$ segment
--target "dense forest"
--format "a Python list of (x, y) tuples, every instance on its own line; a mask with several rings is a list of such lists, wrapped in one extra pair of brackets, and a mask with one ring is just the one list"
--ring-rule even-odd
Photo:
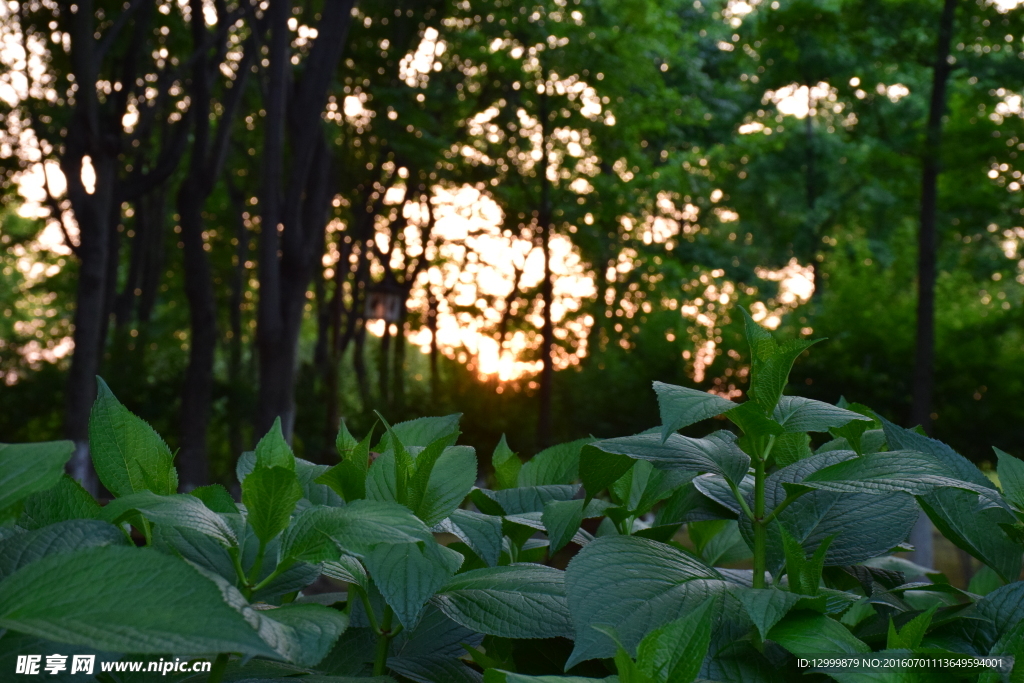
[(910, 427), (919, 424), (979, 463), (991, 458), (990, 444), (1019, 455), (1024, 449), (1018, 403), (1024, 391), (1024, 195), (1018, 156), (1024, 149), (1024, 8), (1009, 0), (729, 0), (459, 0), (23, 0), (0, 4), (0, 312), (0, 442), (73, 439), (75, 476), (89, 482), (88, 418), (100, 375), (124, 403), (168, 437), (185, 488), (233, 478), (235, 462), (279, 419), (298, 456), (328, 463), (341, 420), (364, 434), (381, 412), (390, 421), (461, 411), (464, 440), (487, 458), (502, 434), (519, 453), (582, 436), (617, 437), (651, 428), (654, 378), (740, 398), (750, 373), (739, 306), (764, 326), (807, 339), (826, 338), (793, 372), (802, 395), (834, 403), (843, 395)]

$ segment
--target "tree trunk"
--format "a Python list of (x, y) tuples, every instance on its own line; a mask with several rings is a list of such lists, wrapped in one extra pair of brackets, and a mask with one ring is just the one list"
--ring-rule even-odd
[(920, 424), (930, 434), (934, 377), (935, 315), (935, 295), (937, 244), (937, 184), (940, 171), (943, 118), (946, 107), (948, 81), (951, 70), (949, 60), (957, 0), (945, 0), (939, 28), (933, 76), (933, 82), (922, 167), (922, 181), (918, 246), (918, 291), (915, 358), (911, 412), (911, 424)]
[(543, 306), (542, 341), (541, 353), (543, 365), (540, 378), (537, 438), (538, 450), (550, 446), (551, 434), (552, 387), (553, 381), (553, 365), (552, 350), (554, 342), (553, 324), (551, 312), (553, 297), (553, 285), (550, 258), (551, 207), (551, 184), (547, 176), (548, 166), (548, 140), (550, 123), (548, 119), (547, 95), (541, 93), (539, 111), (542, 130), (542, 158), (539, 168), (539, 180), (541, 184), (541, 193), (537, 224), (539, 232), (539, 240), (543, 255), (544, 271), (541, 287)]
[(230, 337), (228, 344), (228, 437), (230, 452), (234, 455), (240, 455), (245, 449), (242, 425), (244, 411), (242, 404), (243, 389), (242, 370), (242, 308), (247, 277), (246, 262), (248, 258), (249, 236), (242, 214), (244, 210), (244, 196), (241, 191), (235, 190), (229, 183), (228, 188), (235, 216), (235, 237), (236, 241), (235, 260), (230, 289), (229, 312)]
[[(270, 27), (269, 76), (266, 105), (259, 277), (260, 284), (257, 334), (260, 374), (256, 429), (259, 437), (280, 417), (285, 437), (290, 441), (294, 422), (296, 365), (299, 333), (307, 300), (306, 293), (319, 255), (315, 249), (322, 247), (329, 203), (328, 178), (330, 160), (320, 116), (351, 25), (353, 0), (340, 0), (325, 5), (317, 30), (318, 34), (306, 60), (300, 81), (289, 98), (288, 85), (291, 64), (289, 19), (292, 13), (290, 0), (271, 0), (266, 15)], [(284, 146), (286, 133), (291, 154), (287, 188), (283, 191)]]
[[(918, 238), (918, 290), (915, 357), (910, 425), (919, 424), (930, 434), (932, 426), (931, 409), (934, 379), (935, 313), (935, 291), (937, 248), (937, 184), (940, 171), (940, 159), (943, 117), (946, 108), (947, 86), (951, 68), (949, 60), (957, 0), (945, 0), (940, 22), (933, 75), (933, 82), (922, 167), (922, 180), (919, 233)], [(916, 548), (911, 558), (920, 565), (931, 567), (934, 561), (932, 524), (923, 511), (909, 539)]]

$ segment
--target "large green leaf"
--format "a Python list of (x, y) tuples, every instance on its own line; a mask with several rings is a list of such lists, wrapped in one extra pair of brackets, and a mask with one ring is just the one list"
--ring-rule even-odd
[(147, 549), (107, 546), (47, 556), (15, 572), (0, 583), (0, 626), (47, 639), (116, 652), (187, 655), (202, 655), (214, 652), (232, 652), (273, 657), (278, 656), (235, 609), (224, 602), (219, 588), (181, 560)]
[(92, 461), (98, 477), (110, 492), (119, 497), (145, 490), (164, 495), (176, 493), (178, 484), (177, 473), (173, 465), (173, 456), (166, 444), (150, 425), (130, 412), (117, 399), (103, 380), (97, 377), (98, 391), (89, 419), (89, 438)]
[(312, 507), (299, 514), (283, 536), (281, 542), (281, 557), (314, 562), (337, 560), (342, 551), (357, 555), (367, 555), (377, 544), (413, 543), (427, 539), (433, 540), (427, 527), (406, 508), (397, 504), (372, 501), (357, 501), (344, 507)]
[(676, 431), (700, 421), (720, 415), (736, 407), (736, 403), (714, 394), (690, 388), (666, 384), (655, 381), (653, 384), (658, 400), (662, 424), (661, 435), (663, 441)]
[[(678, 618), (709, 598), (727, 599), (728, 584), (718, 572), (689, 555), (670, 546), (646, 539), (629, 536), (601, 537), (585, 546), (570, 563), (565, 574), (566, 591), (575, 633), (575, 647), (566, 667), (570, 668), (583, 660), (614, 656), (616, 644), (593, 626), (613, 625), (626, 651), (634, 651), (638, 643), (649, 631)], [(720, 603), (715, 609), (722, 615), (725, 607)]]
[(553, 446), (538, 453), (523, 465), (518, 476), (518, 487), (558, 485), (570, 484), (579, 478), (580, 458), (581, 448), (595, 440), (591, 438), (585, 438), (574, 441)]
[(634, 466), (621, 478), (613, 484), (611, 488), (626, 509), (634, 516), (643, 516), (657, 503), (670, 495), (680, 486), (693, 478), (694, 473), (683, 470), (658, 470), (650, 461), (638, 460)]
[(448, 519), (441, 521), (436, 530), (452, 533), (465, 543), (489, 566), (497, 565), (500, 557), (503, 536), (501, 518), (497, 516), (486, 515), (473, 511), (458, 509), (452, 511)]
[(64, 521), (75, 519), (95, 519), (100, 516), (101, 508), (94, 498), (76, 481), (69, 476), (65, 475), (60, 477), (56, 485), (46, 490), (35, 493), (25, 499), (23, 515), (18, 524), (25, 528), (33, 529)]
[(292, 470), (279, 465), (269, 466), (259, 466), (242, 482), (242, 501), (247, 510), (247, 519), (257, 537), (265, 544), (275, 537), (287, 527), (297, 502), (303, 498), (303, 492), (295, 474), (294, 461)]
[(946, 489), (933, 492), (918, 499), (922, 508), (943, 536), (993, 569), (1006, 581), (1017, 580), (1021, 570), (1021, 547), (1008, 537), (999, 525), (1014, 522), (1013, 516), (1004, 509), (989, 506), (982, 498), (969, 491)]
[(767, 638), (769, 631), (803, 598), (799, 594), (781, 590), (775, 587), (761, 589), (750, 588), (739, 591), (737, 596), (760, 633), (762, 638)]
[(864, 421), (869, 424), (873, 422), (872, 418), (822, 402), (800, 397), (790, 396), (781, 396), (773, 412), (774, 420), (782, 425), (786, 432), (826, 432), (832, 428), (841, 427), (853, 421)]
[[(477, 462), (474, 449), (468, 446), (452, 446), (444, 449), (431, 468), (423, 485), (422, 495), (416, 503), (415, 512), (428, 526), (432, 526), (449, 516), (462, 502), (473, 488), (477, 475)], [(417, 460), (417, 469), (414, 484), (420, 479), (421, 456)]]
[(924, 495), (937, 488), (958, 488), (991, 495), (993, 489), (956, 478), (942, 462), (927, 454), (914, 451), (888, 451), (869, 454), (835, 464), (812, 473), (803, 479), (802, 483), (813, 488), (844, 493), (865, 493), (884, 494), (903, 491), (912, 495)]
[(113, 525), (97, 520), (70, 520), (56, 523), (36, 530), (15, 535), (0, 542), (0, 580), (23, 567), (49, 555), (73, 552), (84, 548), (113, 545), (127, 545), (127, 540), (123, 532)]
[(494, 470), (498, 488), (512, 488), (517, 486), (519, 474), (522, 468), (522, 463), (515, 452), (509, 448), (504, 433), (492, 454), (492, 466)]
[(701, 439), (690, 438), (673, 433), (664, 443), (658, 434), (643, 434), (599, 441), (591, 445), (609, 453), (615, 453), (647, 461), (662, 469), (675, 469), (697, 473), (711, 473), (720, 474), (733, 483), (738, 483), (747, 472), (751, 458), (735, 444), (735, 436), (728, 432), (720, 431)]
[(974, 465), (947, 445), (939, 441), (920, 434), (912, 430), (900, 427), (876, 415), (877, 419), (881, 422), (888, 445), (891, 450), (914, 451), (927, 454), (943, 465), (948, 474), (957, 479), (994, 490), (994, 484)]
[[(278, 630), (285, 635), (276, 642), (276, 649), (290, 661), (302, 666), (315, 667), (327, 654), (348, 625), (348, 615), (340, 611), (316, 604), (292, 604), (262, 612), (263, 621), (269, 619), (281, 626)], [(268, 629), (261, 629), (261, 635), (265, 635)]]
[[(423, 448), (443, 437), (450, 436), (458, 433), (461, 413), (438, 417), (423, 417), (395, 424), (389, 429), (399, 439), (405, 448)], [(376, 448), (377, 451), (382, 452), (392, 447), (390, 434), (386, 431)]]
[(871, 652), (871, 647), (858, 639), (842, 624), (824, 615), (802, 612), (790, 614), (770, 630), (769, 637), (797, 657), (826, 654), (838, 656), (845, 654), (862, 654)]
[(432, 539), (421, 543), (378, 544), (366, 556), (364, 560), (366, 567), (387, 603), (391, 607), (402, 624), (407, 628), (412, 628), (417, 624), (427, 601), (447, 582), (461, 564), (462, 556), (438, 544)]
[(207, 508), (199, 499), (186, 494), (158, 495), (150, 491), (142, 491), (114, 500), (103, 509), (102, 518), (112, 523), (119, 523), (128, 519), (137, 512), (153, 523), (192, 529), (215, 539), (227, 547), (234, 547), (238, 545), (238, 540), (234, 532), (221, 516)]
[(478, 647), (484, 637), (454, 622), (432, 605), (428, 605), (418, 625), (413, 629), (405, 629), (392, 642), (387, 663), (388, 668), (417, 683), (480, 683), (480, 674), (465, 665), (461, 659), (466, 653), (465, 646)]
[(695, 679), (700, 671), (710, 645), (712, 624), (711, 602), (709, 601), (682, 617), (653, 631), (641, 641), (637, 649), (637, 665), (639, 670), (656, 683), (689, 683)]
[[(854, 564), (882, 554), (904, 541), (919, 516), (919, 511), (913, 496), (900, 492), (884, 495), (869, 493), (844, 493), (816, 490), (805, 493), (785, 508), (768, 528), (768, 570), (775, 573), (783, 566), (784, 557), (780, 525), (795, 539), (800, 542), (805, 552), (810, 555), (828, 538), (832, 538), (825, 560), (826, 565), (843, 565)], [(801, 482), (813, 472), (857, 457), (853, 451), (831, 451), (803, 459), (770, 475), (765, 484), (766, 511), (771, 512), (789, 496), (786, 485)], [(753, 543), (753, 528), (747, 516), (739, 516), (740, 530), (749, 545)]]
[(466, 627), (478, 632), (509, 638), (547, 638), (572, 635), (572, 624), (566, 599), (563, 572), (553, 568), (532, 564), (515, 564), (506, 566), (477, 569), (457, 575), (440, 590), (431, 601), (450, 618)]
[(581, 451), (579, 472), (581, 481), (586, 490), (587, 498), (591, 498), (624, 476), (637, 460), (618, 453), (609, 453), (588, 443)]
[(999, 588), (987, 595), (977, 602), (976, 608), (979, 614), (992, 622), (995, 626), (997, 637), (1002, 636), (1007, 633), (1018, 624), (1024, 623), (1024, 582), (1016, 581)]
[(541, 512), (547, 503), (556, 500), (568, 500), (573, 499), (579, 489), (579, 485), (551, 485), (541, 486), (520, 487), (493, 491), (485, 489), (475, 489), (474, 494), (483, 496), (495, 502), (505, 514), (518, 514), (530, 512)]
[(579, 499), (567, 501), (552, 501), (545, 505), (542, 515), (542, 520), (550, 542), (550, 552), (553, 554), (570, 542), (579, 529), (583, 519), (584, 499)]
[(199, 499), (211, 510), (221, 514), (238, 514), (239, 510), (236, 503), (224, 486), (217, 484), (197, 487), (187, 493)]
[(1024, 511), (1024, 461), (1017, 458), (997, 448), (993, 448), (998, 460), (997, 471), (1004, 496), (1020, 510)]
[(257, 445), (255, 452), (255, 461), (256, 467), (280, 467), (291, 470), (295, 470), (295, 459), (291, 448), (284, 437), (280, 420), (278, 416), (267, 434), (262, 437)]
[(70, 441), (54, 441), (48, 442), (21, 444), (0, 444), (0, 510), (5, 509), (35, 493), (48, 490), (58, 485), (64, 472), (64, 468), (74, 451), (74, 443)]
[(153, 529), (152, 546), (164, 553), (177, 556), (212, 574), (216, 574), (232, 581), (236, 580), (236, 572), (233, 561), (227, 549), (215, 539), (189, 528), (157, 524)]

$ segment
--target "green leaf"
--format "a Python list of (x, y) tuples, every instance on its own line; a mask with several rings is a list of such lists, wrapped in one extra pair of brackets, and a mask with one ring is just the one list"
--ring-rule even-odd
[(366, 555), (376, 544), (413, 543), (427, 539), (433, 540), (427, 527), (405, 507), (394, 503), (370, 501), (357, 501), (344, 507), (312, 507), (300, 513), (283, 535), (281, 543), (281, 557), (315, 563), (328, 560), (337, 560), (343, 550), (356, 555)]
[(498, 488), (513, 488), (517, 486), (518, 479), (522, 464), (517, 455), (508, 446), (505, 435), (503, 434), (492, 455), (492, 463)]
[(324, 575), (348, 583), (354, 584), (366, 590), (369, 584), (369, 579), (364, 568), (358, 559), (352, 556), (343, 554), (337, 560), (324, 562), (322, 566)]
[(227, 549), (216, 540), (193, 529), (158, 524), (153, 529), (151, 546), (164, 553), (179, 557), (206, 571), (223, 577), (233, 582), (237, 576), (233, 561)]
[(236, 610), (224, 602), (219, 587), (184, 562), (148, 549), (107, 546), (47, 556), (5, 578), (0, 591), (0, 626), (46, 639), (115, 652), (147, 654), (205, 655), (212, 652), (233, 652), (277, 658), (276, 654)]
[(23, 515), (18, 524), (27, 529), (35, 529), (59, 522), (75, 519), (95, 519), (100, 516), (101, 508), (92, 496), (76, 481), (64, 474), (52, 488), (32, 494), (25, 501)]
[(521, 487), (570, 484), (579, 478), (580, 456), (582, 447), (593, 442), (593, 438), (585, 438), (574, 441), (553, 446), (538, 453), (525, 463), (519, 473), (517, 484)]
[(502, 525), (501, 518), (497, 516), (486, 515), (473, 511), (458, 509), (452, 511), (448, 519), (441, 522), (438, 526), (438, 530), (454, 534), (471, 548), (487, 565), (492, 567), (498, 564), (502, 547)]
[(238, 543), (235, 533), (225, 521), (196, 498), (186, 494), (178, 494), (161, 496), (149, 491), (142, 491), (115, 500), (103, 508), (102, 516), (106, 521), (116, 524), (128, 520), (136, 511), (155, 524), (161, 524), (192, 529), (215, 539), (227, 547), (236, 547)]
[(642, 672), (658, 683), (689, 683), (697, 677), (707, 654), (711, 639), (712, 615), (711, 609), (713, 602), (709, 601), (698, 607), (688, 614), (653, 631), (640, 642), (637, 651), (637, 664)]
[(937, 488), (944, 487), (958, 488), (990, 495), (991, 489), (958, 479), (938, 460), (926, 454), (915, 451), (889, 451), (870, 454), (835, 464), (812, 473), (800, 482), (814, 488), (845, 493), (855, 493), (859, 492), (881, 494), (900, 491), (916, 495), (924, 495)]
[(545, 505), (542, 515), (542, 520), (550, 542), (550, 552), (553, 554), (569, 543), (579, 529), (583, 519), (584, 500), (578, 499), (567, 501), (551, 501)]
[[(322, 505), (339, 506), (345, 503), (343, 499), (329, 487), (316, 481), (331, 468), (327, 465), (315, 464), (300, 458), (295, 458), (295, 474), (302, 491), (303, 499), (314, 505)], [(304, 507), (300, 502), (300, 507)]]
[(366, 472), (349, 460), (343, 460), (342, 462), (328, 469), (314, 480), (317, 483), (327, 486), (341, 497), (345, 502), (352, 502), (366, 497)]
[(773, 413), (774, 420), (782, 425), (786, 432), (827, 432), (833, 428), (842, 427), (854, 421), (865, 421), (868, 426), (873, 422), (872, 418), (822, 402), (796, 396), (781, 396)]
[(812, 453), (810, 446), (810, 436), (804, 433), (791, 433), (777, 435), (771, 454), (772, 459), (781, 467), (793, 464), (803, 459), (811, 457)]
[(512, 565), (473, 570), (454, 576), (431, 601), (451, 619), (474, 631), (509, 638), (541, 638), (568, 637), (572, 632), (572, 625), (565, 595), (564, 573), (557, 569), (535, 564), (512, 564)]
[(781, 590), (775, 587), (763, 589), (746, 588), (738, 591), (737, 596), (760, 633), (762, 638), (767, 638), (770, 631), (786, 614), (804, 598), (800, 594)]
[(597, 441), (592, 446), (608, 453), (615, 453), (650, 462), (660, 469), (670, 470), (674, 469), (697, 473), (711, 473), (723, 475), (730, 482), (737, 483), (745, 476), (749, 467), (750, 457), (735, 444), (735, 436), (728, 432), (720, 431), (701, 439), (696, 439), (673, 434), (664, 443), (658, 434), (645, 434)]
[(196, 487), (187, 493), (199, 499), (210, 509), (215, 512), (223, 514), (238, 514), (238, 507), (226, 489), (219, 484)]
[(113, 525), (97, 520), (84, 520), (78, 519), (58, 522), (42, 528), (17, 534), (0, 542), (0, 580), (14, 573), (23, 567), (49, 555), (73, 552), (84, 548), (115, 545), (127, 545), (127, 540), (123, 532)]
[(247, 519), (257, 537), (265, 544), (282, 532), (288, 525), (296, 504), (303, 496), (303, 492), (297, 480), (294, 470), (275, 465), (270, 467), (258, 466), (246, 479), (242, 484), (242, 501), (247, 510)]
[(997, 448), (993, 448), (997, 456), (997, 471), (1003, 494), (1008, 500), (1020, 510), (1024, 511), (1024, 461), (1017, 458)]
[(1024, 582), (1016, 581), (995, 590), (984, 597), (976, 603), (976, 608), (979, 614), (993, 623), (995, 627), (997, 635), (1001, 637), (1006, 634), (1017, 625), (1024, 622)]
[(255, 452), (255, 464), (256, 468), (280, 467), (294, 471), (295, 467), (295, 459), (291, 448), (285, 439), (282, 430), (280, 418), (278, 417), (267, 434), (262, 437), (257, 445)]
[(476, 489), (473, 493), (495, 502), (505, 514), (520, 514), (530, 512), (541, 512), (547, 503), (554, 500), (568, 500), (573, 499), (579, 489), (578, 485), (552, 485), (548, 486), (540, 486), (522, 487), (492, 491), (484, 489)]
[(710, 393), (684, 387), (666, 384), (655, 381), (653, 384), (658, 400), (662, 424), (661, 436), (663, 441), (676, 431), (700, 421), (720, 415), (736, 407), (732, 401)]
[(391, 439), (395, 435), (405, 448), (424, 448), (441, 438), (457, 434), (462, 413), (457, 413), (446, 416), (418, 418), (390, 426), (375, 449), (381, 452), (392, 448)]
[(138, 513), (155, 524), (162, 524), (170, 526), (188, 528), (213, 538), (228, 548), (237, 547), (238, 543), (237, 536), (225, 519), (205, 506), (200, 500), (187, 494), (177, 494), (160, 496), (148, 491), (142, 491), (112, 501), (102, 509), (102, 519), (114, 524), (130, 521), (133, 514)]
[[(566, 665), (567, 669), (586, 659), (610, 657), (615, 654), (615, 643), (592, 626), (613, 624), (627, 650), (633, 649), (649, 631), (678, 618), (711, 597), (718, 598), (716, 611), (720, 616), (726, 609), (728, 584), (719, 573), (684, 552), (658, 542), (630, 536), (605, 536), (587, 544), (570, 562), (565, 575), (566, 592), (575, 633), (575, 647)], [(733, 610), (741, 609), (737, 603)]]
[(790, 340), (780, 345), (775, 352), (762, 362), (755, 372), (752, 368), (750, 389), (747, 396), (756, 401), (766, 412), (771, 413), (779, 401), (788, 380), (789, 374), (797, 358), (810, 347), (822, 340)]
[(117, 497), (148, 490), (161, 495), (173, 494), (177, 491), (178, 479), (173, 463), (173, 456), (166, 444), (148, 423), (134, 415), (118, 401), (102, 378), (97, 378), (98, 392), (89, 417), (89, 436), (91, 456), (97, 476), (107, 489)]
[(876, 418), (881, 422), (888, 445), (891, 450), (914, 451), (927, 454), (944, 466), (946, 472), (956, 479), (994, 490), (994, 484), (974, 465), (947, 445), (911, 430), (900, 427), (875, 414)]
[(64, 472), (64, 467), (74, 452), (74, 443), (70, 441), (55, 441), (25, 444), (0, 444), (0, 511), (7, 508), (35, 493), (48, 490), (59, 484)]
[(366, 567), (387, 603), (406, 629), (417, 625), (426, 603), (441, 587), (445, 585), (461, 564), (462, 556), (438, 544), (431, 538), (426, 542), (390, 545), (386, 544), (376, 545), (366, 556), (364, 560)]
[(923, 639), (931, 623), (933, 617), (939, 605), (935, 604), (928, 609), (904, 624), (897, 633), (894, 623), (890, 617), (886, 649), (914, 649), (920, 647)]
[(371, 444), (376, 425), (370, 431), (361, 441), (355, 439), (348, 430), (344, 418), (341, 422), (336, 440), (336, 448), (339, 456), (343, 462), (349, 462), (365, 475), (369, 465), (370, 444)]
[(863, 654), (871, 652), (871, 648), (851, 634), (849, 630), (838, 622), (824, 615), (802, 612), (789, 614), (771, 630), (768, 637), (797, 657), (827, 653), (831, 655), (852, 654)]
[(773, 419), (767, 415), (763, 407), (757, 401), (747, 401), (728, 412), (726, 416), (741, 429), (746, 437), (762, 437), (774, 435), (780, 435), (784, 433), (784, 428)]
[(474, 448), (467, 446), (451, 446), (443, 449), (433, 464), (428, 468), (423, 460), (429, 448), (416, 457), (416, 472), (410, 486), (416, 492), (417, 498), (411, 501), (418, 516), (430, 527), (447, 517), (456, 510), (472, 489), (477, 478), (477, 462)]
[(636, 461), (628, 456), (617, 453), (609, 453), (589, 443), (581, 449), (579, 470), (580, 478), (586, 490), (587, 500), (591, 499), (596, 495), (623, 477)]
[(288, 637), (281, 639), (278, 649), (290, 661), (301, 666), (314, 667), (325, 657), (348, 626), (348, 615), (340, 611), (316, 604), (291, 604), (263, 612), (263, 620), (270, 619), (284, 627)]
[(949, 540), (996, 571), (1007, 582), (1017, 580), (1021, 570), (1021, 547), (1005, 534), (1005, 529), (999, 525), (1013, 522), (1013, 515), (1000, 508), (993, 508), (972, 492), (952, 489), (946, 489), (918, 498), (919, 504), (939, 531)]

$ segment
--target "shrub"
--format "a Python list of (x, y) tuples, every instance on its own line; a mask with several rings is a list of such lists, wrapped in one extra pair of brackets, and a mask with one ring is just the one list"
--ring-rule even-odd
[[(172, 454), (153, 429), (122, 406), (102, 381), (90, 421), (90, 446), (96, 473), (115, 499), (103, 507), (62, 471), (74, 448), (70, 442), (0, 445), (0, 629), (0, 658), (6, 679), (18, 655), (35, 652), (92, 653), (102, 661), (147, 657), (215, 659), (210, 674), (177, 674), (160, 680), (419, 681), (428, 683), (617, 680), (623, 683), (751, 682), (795, 680), (951, 680), (996, 681), (1007, 674), (976, 666), (980, 655), (1024, 656), (1024, 583), (1019, 581), (1024, 537), (1024, 463), (998, 450), (1000, 490), (972, 464), (942, 443), (891, 423), (860, 404), (831, 404), (783, 394), (791, 366), (813, 341), (779, 341), (747, 318), (752, 384), (744, 404), (688, 388), (655, 383), (662, 426), (637, 435), (603, 440), (586, 439), (548, 448), (524, 463), (501, 441), (493, 455), (494, 489), (478, 488), (474, 449), (458, 445), (459, 415), (387, 424), (358, 439), (342, 426), (336, 442), (340, 460), (333, 468), (295, 458), (277, 425), (237, 463), (241, 503), (216, 484), (179, 495)], [(940, 575), (896, 556), (922, 509), (950, 541), (985, 563), (996, 587), (984, 597), (953, 586)], [(890, 671), (817, 668), (799, 660), (875, 653), (883, 659), (913, 655), (939, 665)], [(678, 431), (710, 418), (735, 427), (692, 439)], [(321, 575), (345, 584), (342, 593), (303, 593)], [(552, 565), (562, 549), (578, 550), (564, 571)], [(128, 681), (97, 671), (95, 681)], [(725, 568), (747, 559), (754, 569)], [(677, 542), (684, 528), (692, 547)]]

